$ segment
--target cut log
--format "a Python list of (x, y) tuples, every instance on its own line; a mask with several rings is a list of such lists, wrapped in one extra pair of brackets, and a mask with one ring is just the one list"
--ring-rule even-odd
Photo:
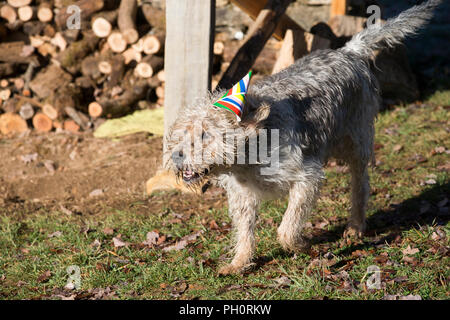
[(75, 79), (76, 86), (77, 86), (83, 89), (91, 89), (95, 88), (96, 85), (92, 78), (88, 76), (82, 76)]
[(12, 7), (8, 5), (3, 5), (0, 9), (0, 17), (6, 20), (9, 24), (13, 24), (17, 19), (17, 15), (16, 10)]
[(67, 115), (78, 125), (84, 129), (86, 129), (88, 126), (87, 122), (82, 116), (82, 115), (73, 108), (71, 107), (65, 107), (64, 110)]
[(7, 79), (4, 79), (0, 80), (0, 86), (1, 88), (5, 88), (9, 86), (9, 81)]
[(144, 53), (149, 55), (152, 54), (158, 54), (162, 53), (164, 46), (164, 38), (165, 38), (163, 34), (160, 34), (156, 35), (150, 35), (144, 38), (143, 43), (143, 49)]
[(44, 36), (51, 38), (52, 38), (56, 35), (56, 31), (54, 27), (50, 24), (49, 23), (45, 23), (44, 32)]
[[(255, 21), (263, 8), (267, 7), (268, 1), (266, 0), (231, 0), (231, 2), (242, 10), (247, 14)], [(283, 40), (284, 36), (287, 29), (300, 30), (305, 30), (288, 16), (285, 14), (283, 14), (277, 23), (276, 27), (274, 31), (274, 37), (278, 40)]]
[(46, 2), (42, 3), (41, 3), (39, 7), (38, 6), (37, 15), (38, 19), (42, 22), (47, 23), (53, 20), (53, 13), (52, 6), (48, 3), (44, 3)]
[(144, 49), (144, 39), (142, 38), (140, 39), (135, 43), (131, 46), (132, 49), (139, 53), (142, 53)]
[(14, 74), (16, 70), (16, 68), (15, 64), (11, 63), (0, 63), (0, 77), (6, 77)]
[(60, 51), (64, 51), (67, 47), (67, 42), (63, 36), (60, 32), (57, 32), (51, 40), (50, 43), (60, 49)]
[(94, 80), (96, 80), (100, 78), (101, 77), (101, 73), (99, 69), (99, 60), (97, 57), (93, 56), (88, 56), (82, 60), (81, 67), (81, 72), (83, 76), (88, 77)]
[(44, 104), (42, 108), (42, 112), (52, 120), (56, 120), (58, 118), (58, 114), (59, 114), (57, 109), (55, 109), (52, 105), (48, 104)]
[(4, 101), (8, 100), (11, 96), (11, 90), (9, 89), (3, 89), (5, 90), (0, 90), (0, 99)]
[(99, 71), (103, 74), (107, 74), (107, 75), (111, 73), (112, 72), (112, 68), (111, 64), (107, 61), (100, 61), (98, 65), (98, 67)]
[(31, 104), (29, 103), (25, 103), (20, 107), (19, 114), (23, 120), (28, 120), (34, 117), (34, 110)]
[(221, 41), (216, 41), (215, 43), (214, 41), (213, 52), (214, 54), (219, 56), (223, 55), (225, 46), (224, 47), (224, 43)]
[(27, 6), (33, 1), (31, 0), (7, 0), (7, 3), (13, 7), (18, 8), (25, 6)]
[(271, 36), (290, 2), (290, 0), (280, 0), (282, 1), (269, 0), (265, 8), (259, 14), (256, 20), (250, 29), (243, 44), (240, 48), (219, 82), (218, 87), (225, 89), (231, 88), (234, 84), (245, 76), (248, 72), (267, 41)]
[(139, 35), (136, 29), (135, 23), (137, 11), (137, 0), (121, 0), (119, 9), (118, 18), (118, 27), (127, 43), (130, 44), (134, 43), (139, 39)]
[(161, 82), (165, 82), (165, 72), (166, 71), (162, 70), (158, 72), (157, 75), (157, 79)]
[(347, 11), (347, 0), (332, 0), (330, 10), (330, 18), (340, 15), (345, 15)]
[(102, 17), (98, 17), (100, 18), (95, 19), (93, 23), (92, 24), (92, 29), (94, 33), (97, 37), (104, 38), (108, 37), (111, 33), (112, 27), (111, 23), (104, 18)]
[(49, 97), (53, 93), (59, 88), (71, 82), (73, 77), (69, 74), (59, 67), (55, 65), (51, 65), (39, 73), (30, 83), (30, 88), (39, 98), (43, 99)]
[(23, 29), (22, 27), (24, 33), (30, 36), (34, 36), (41, 35), (43, 32), (45, 28), (46, 24), (45, 24), (40, 21), (29, 21), (25, 23), (24, 22)]
[(138, 76), (142, 78), (146, 78), (146, 79), (151, 77), (163, 68), (164, 63), (164, 59), (162, 57), (154, 56), (147, 56), (136, 66), (135, 73)]
[(92, 52), (96, 48), (99, 41), (99, 38), (94, 35), (93, 32), (87, 32), (82, 39), (71, 44), (70, 44), (66, 50), (61, 52), (57, 58), (57, 60), (62, 64), (60, 65), (73, 74), (77, 73), (80, 69), (80, 61)]
[(18, 115), (14, 113), (12, 113), (8, 112), (1, 115), (0, 116), (0, 132), (5, 135), (20, 133), (24, 132), (24, 131), (28, 130), (27, 122)]
[(32, 120), (33, 126), (38, 132), (48, 132), (52, 130), (53, 124), (52, 126), (52, 121), (49, 117), (44, 114), (39, 112), (40, 113), (36, 113)]
[(148, 23), (150, 25), (155, 29), (160, 30), (165, 30), (166, 26), (165, 15), (164, 11), (148, 3), (143, 3), (140, 8), (141, 11), (145, 19)]
[(119, 85), (123, 80), (123, 76), (125, 71), (125, 65), (124, 58), (123, 56), (118, 54), (118, 55), (113, 56), (109, 61), (112, 67), (112, 70), (108, 77), (107, 83), (103, 85), (106, 90), (111, 90), (115, 87)]
[(127, 42), (126, 40), (120, 32), (112, 32), (109, 36), (107, 40), (107, 42), (110, 48), (113, 52), (119, 53), (123, 52), (126, 48), (127, 46)]
[(93, 102), (89, 104), (88, 109), (89, 115), (93, 118), (97, 118), (101, 116), (103, 112), (103, 109), (101, 105), (97, 102)]
[(20, 20), (24, 22), (30, 21), (33, 17), (35, 13), (35, 11), (33, 7), (29, 6), (22, 6), (24, 7), (20, 7), (17, 12)]
[(164, 86), (160, 86), (155, 89), (156, 96), (161, 99), (164, 99), (165, 93), (165, 88)]
[(56, 129), (63, 129), (63, 125), (60, 121), (56, 120), (54, 121), (53, 122), (53, 127)]
[[(80, 8), (81, 12), (81, 21), (85, 20), (90, 17), (95, 13), (103, 9), (104, 5), (104, 0), (80, 0), (73, 3)], [(66, 28), (67, 21), (73, 13), (68, 13), (67, 10), (68, 7), (63, 7), (55, 18), (56, 25), (62, 29)]]
[(14, 82), (14, 86), (17, 90), (18, 91), (22, 90), (24, 87), (25, 83), (24, 79), (20, 78), (15, 78), (13, 82)]
[(129, 64), (130, 62), (135, 61), (138, 63), (141, 62), (142, 58), (142, 54), (134, 49), (135, 48), (131, 47), (123, 52), (122, 54), (125, 60), (125, 64)]
[(129, 112), (132, 107), (140, 100), (145, 99), (149, 88), (147, 81), (144, 79), (130, 79), (127, 89), (122, 95), (116, 98), (103, 98), (98, 101), (102, 107), (103, 111), (102, 115), (106, 117), (112, 117), (121, 116)]
[(71, 120), (65, 120), (63, 126), (64, 130), (68, 131), (72, 133), (78, 133), (80, 129), (80, 127), (75, 121)]
[(153, 76), (153, 71), (151, 67), (148, 63), (142, 62), (140, 63), (138, 63), (135, 69), (135, 75), (139, 77), (147, 79)]

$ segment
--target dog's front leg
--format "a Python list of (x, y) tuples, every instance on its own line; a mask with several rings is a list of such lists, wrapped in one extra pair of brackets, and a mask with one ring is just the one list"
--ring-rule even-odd
[(255, 227), (256, 214), (259, 204), (259, 200), (255, 193), (251, 191), (251, 189), (234, 182), (232, 187), (227, 188), (229, 207), (229, 213), (232, 219), (233, 227), (235, 235), (235, 254), (231, 263), (223, 267), (219, 271), (219, 273), (224, 275), (228, 274), (239, 273), (245, 270), (250, 264), (255, 247), (254, 229)]

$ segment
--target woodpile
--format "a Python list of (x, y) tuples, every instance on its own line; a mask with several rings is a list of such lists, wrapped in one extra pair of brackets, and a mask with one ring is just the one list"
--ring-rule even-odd
[[(0, 3), (0, 134), (21, 133), (31, 128), (42, 133), (54, 130), (67, 130), (73, 132), (95, 128), (102, 118), (122, 116), (136, 109), (143, 99), (149, 107), (164, 105), (164, 52), (165, 30), (162, 22), (165, 12), (144, 2), (132, 0), (7, 0)], [(71, 26), (79, 19), (79, 28)]]
[[(65, 130), (73, 132), (95, 128), (107, 118), (123, 116), (139, 108), (163, 106), (165, 102), (165, 74), (178, 74), (179, 69), (164, 70), (165, 28), (165, 12), (148, 1), (132, 0), (6, 0), (0, 2), (0, 134), (20, 133), (32, 128), (41, 133), (53, 130)], [(213, 50), (213, 88), (229, 88), (252, 68), (259, 74), (274, 73), (286, 68), (297, 59), (315, 50), (341, 48), (350, 37), (363, 29), (367, 18), (347, 16), (348, 0), (329, 0), (330, 20), (316, 25), (307, 32), (284, 12), (291, 1), (259, 0), (230, 0), (255, 21), (249, 27), (245, 36), (240, 42), (233, 36), (216, 34)], [(374, 70), (380, 82), (384, 98), (395, 100), (414, 100), (418, 95), (417, 86), (403, 48), (389, 51), (377, 52)], [(269, 39), (277, 44), (272, 56), (264, 57)], [(264, 68), (256, 68), (258, 55), (264, 63)], [(180, 41), (184, 41), (184, 34), (180, 33)], [(176, 65), (177, 56), (170, 65)], [(167, 52), (176, 51), (173, 47)]]

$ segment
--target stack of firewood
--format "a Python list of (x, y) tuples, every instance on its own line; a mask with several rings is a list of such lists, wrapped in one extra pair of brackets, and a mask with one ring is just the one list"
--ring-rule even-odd
[(164, 105), (164, 99), (164, 12), (143, 1), (131, 0), (7, 0), (0, 2), (0, 133), (5, 134), (26, 131), (29, 127), (45, 133), (59, 127), (74, 132), (95, 127), (99, 119), (125, 115), (137, 107)]

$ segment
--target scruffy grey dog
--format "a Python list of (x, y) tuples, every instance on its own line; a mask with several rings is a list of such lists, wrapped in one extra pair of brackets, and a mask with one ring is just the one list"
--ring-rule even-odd
[[(175, 123), (166, 137), (165, 166), (172, 169), (188, 185), (198, 184), (205, 178), (216, 182), (226, 190), (236, 238), (235, 255), (231, 263), (221, 268), (218, 273), (227, 274), (240, 272), (250, 265), (255, 246), (254, 231), (257, 210), (262, 199), (282, 197), (288, 193), (289, 203), (278, 230), (278, 239), (284, 249), (291, 251), (304, 250), (308, 245), (302, 233), (303, 226), (310, 214), (318, 194), (323, 176), (322, 168), (330, 156), (347, 162), (351, 172), (352, 205), (350, 218), (345, 236), (361, 236), (365, 228), (365, 212), (369, 194), (368, 162), (373, 158), (374, 122), (380, 103), (379, 85), (369, 66), (374, 51), (399, 44), (406, 36), (415, 34), (431, 17), (433, 10), (441, 1), (431, 0), (423, 4), (411, 8), (383, 25), (377, 24), (370, 26), (355, 36), (342, 49), (317, 51), (297, 61), (285, 70), (250, 85), (246, 99), (241, 121), (237, 121), (235, 114), (212, 105), (224, 92), (213, 94), (181, 110)], [(262, 174), (262, 169), (271, 165), (265, 162), (237, 164), (238, 150), (235, 140), (244, 139), (248, 147), (251, 137), (257, 136), (262, 129), (279, 129), (279, 135), (276, 148), (279, 154), (278, 169), (269, 174)], [(273, 154), (275, 142), (272, 137), (269, 142), (269, 154)], [(203, 157), (201, 161), (195, 161), (195, 153), (200, 151)], [(244, 155), (249, 156), (247, 147)], [(231, 135), (232, 139), (223, 138)]]

